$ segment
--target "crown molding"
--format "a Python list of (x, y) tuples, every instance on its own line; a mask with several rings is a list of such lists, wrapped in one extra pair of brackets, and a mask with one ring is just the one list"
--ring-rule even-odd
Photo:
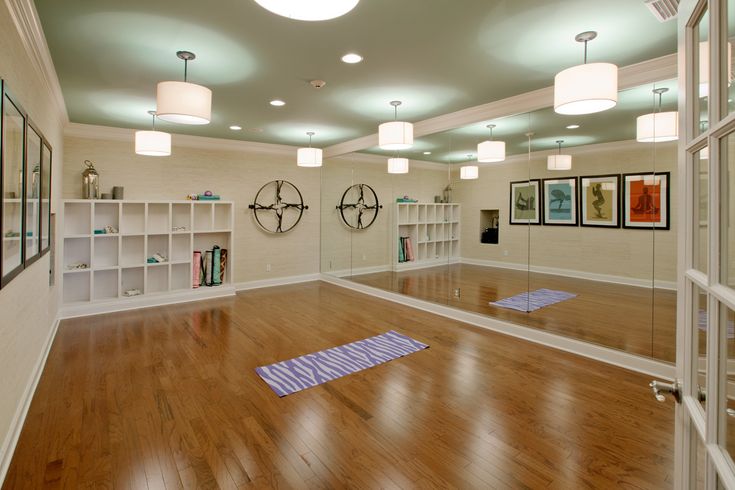
[[(273, 155), (295, 157), (297, 147), (256, 142), (186, 135), (172, 133), (172, 146), (211, 150), (243, 152), (253, 152)], [(134, 141), (134, 129), (74, 123), (70, 123), (65, 126), (64, 136), (68, 137), (127, 142), (131, 144), (131, 152)]]
[[(446, 114), (414, 123), (414, 137), (420, 137), (458, 128), (468, 125), (497, 118), (544, 109), (553, 105), (553, 86), (544, 88)], [(677, 54), (672, 54), (620, 68), (618, 76), (619, 91), (645, 84), (677, 77)], [(324, 157), (332, 157), (363, 150), (379, 145), (377, 133), (333, 145), (324, 149)]]
[(5, 0), (6, 6), (30, 61), (32, 65), (48, 91), (58, 111), (61, 120), (64, 124), (69, 121), (68, 115), (62, 91), (35, 5), (32, 0)]

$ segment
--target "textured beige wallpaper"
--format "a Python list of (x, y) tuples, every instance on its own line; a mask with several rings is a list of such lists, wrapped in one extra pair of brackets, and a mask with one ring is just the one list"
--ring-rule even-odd
[[(25, 391), (31, 380), (56, 315), (58, 302), (58, 288), (49, 286), (49, 253), (24, 271), (0, 291), (0, 398), (0, 454), (9, 442), (11, 425), (19, 413)], [(53, 169), (52, 208), (56, 211), (61, 188), (63, 145), (61, 116), (37, 73), (28, 60), (28, 56), (12, 22), (5, 1), (0, 6), (0, 58), (0, 73), (15, 97), (29, 114), (33, 122), (50, 142), (53, 148)]]
[[(653, 146), (632, 142), (614, 150), (584, 151), (567, 150), (573, 157), (573, 169), (567, 172), (554, 172), (546, 170), (546, 157), (532, 157), (531, 162), (515, 160), (511, 163), (480, 167), (480, 179), (473, 181), (461, 181), (453, 174), (456, 200), (462, 203), (462, 257), (518, 264), (527, 264), (530, 256), (531, 265), (648, 280), (655, 274), (657, 280), (676, 281), (677, 201), (676, 142)], [(509, 182), (530, 178), (535, 179), (559, 177), (641, 172), (654, 170), (671, 172), (670, 231), (661, 231), (552, 226), (525, 226), (509, 224)], [(480, 209), (500, 209), (500, 243), (496, 245), (480, 243)]]

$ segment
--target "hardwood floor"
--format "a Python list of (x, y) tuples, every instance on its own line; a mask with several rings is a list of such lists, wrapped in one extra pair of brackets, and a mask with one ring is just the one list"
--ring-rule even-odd
[[(514, 323), (531, 327), (672, 363), (675, 359), (676, 325), (676, 291), (645, 288), (572, 278), (548, 274), (533, 273), (529, 275), (524, 271), (463, 264), (450, 265), (400, 272), (384, 272), (352, 276), (351, 281), (490, 316)], [(539, 288), (561, 290), (577, 294), (576, 298), (545, 307), (530, 313), (492, 306), (487, 303)], [(460, 287), (461, 293), (459, 298), (454, 297), (453, 291)]]
[[(498, 334), (324, 283), (316, 282), (244, 292), (236, 297), (69, 320), (61, 324), (24, 427), (3, 489), (78, 488), (150, 489), (199, 488), (661, 488), (672, 487), (674, 402), (657, 403), (650, 394), (647, 376)], [(279, 399), (254, 371), (255, 367), (378, 334), (392, 328), (431, 345), (427, 350)]]

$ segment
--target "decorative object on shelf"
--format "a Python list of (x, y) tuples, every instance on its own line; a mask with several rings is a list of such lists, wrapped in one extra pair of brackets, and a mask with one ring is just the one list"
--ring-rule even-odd
[(572, 159), (571, 155), (561, 154), (561, 145), (565, 140), (557, 140), (556, 142), (558, 146), (558, 153), (547, 156), (547, 169), (552, 171), (565, 170), (570, 170), (572, 167)]
[(443, 190), (443, 195), (444, 203), (451, 203), (452, 201), (452, 195), (453, 189), (449, 183)]
[(551, 179), (542, 179), (544, 200), (543, 211), (543, 225), (556, 225), (577, 226), (578, 222), (577, 199), (577, 177), (567, 177), (569, 178)]
[(187, 200), (198, 200), (199, 196), (197, 193), (191, 193), (193, 194), (189, 194), (186, 196)]
[(79, 262), (78, 263), (74, 263), (66, 265), (66, 270), (85, 270), (89, 268), (89, 266), (87, 263)]
[(164, 263), (169, 259), (159, 252), (155, 252), (152, 256), (147, 258), (147, 263)]
[(106, 225), (108, 226), (105, 226), (104, 230), (106, 234), (116, 234), (118, 233), (118, 229), (115, 227), (111, 225)]
[(254, 0), (263, 8), (277, 15), (295, 20), (310, 21), (322, 21), (336, 18), (346, 14), (352, 10), (359, 2), (359, 0)]
[(616, 106), (618, 97), (618, 67), (610, 63), (587, 63), (587, 43), (597, 37), (597, 33), (593, 31), (588, 31), (579, 34), (575, 37), (575, 41), (584, 43), (584, 63), (561, 71), (555, 76), (554, 87), (554, 109), (557, 114), (589, 114), (607, 110)]
[(510, 182), (510, 224), (541, 224), (541, 212), (540, 214), (541, 202), (540, 182), (537, 178), (531, 180)]
[(212, 194), (211, 191), (206, 191), (210, 193), (208, 194), (198, 194), (196, 200), (203, 201), (216, 201), (220, 200), (220, 196)]
[(123, 292), (123, 296), (128, 297), (138, 296), (142, 294), (141, 290), (136, 288), (132, 288)]
[(663, 87), (655, 88), (652, 92), (658, 96), (658, 107), (654, 112), (640, 116), (636, 119), (636, 141), (645, 143), (652, 142), (662, 142), (678, 140), (678, 111), (661, 112), (662, 102), (662, 96), (670, 89)]
[(506, 150), (504, 141), (497, 141), (493, 140), (493, 129), (497, 126), (494, 124), (489, 124), (486, 126), (490, 131), (490, 136), (489, 140), (484, 141), (478, 144), (477, 149), (477, 158), (478, 162), (488, 163), (501, 162), (506, 159), (505, 150)]
[[(308, 209), (308, 205), (304, 204), (302, 196), (298, 188), (290, 182), (283, 180), (275, 180), (265, 184), (256, 194), (253, 204), (248, 205), (253, 211), (253, 215), (260, 228), (270, 233), (286, 233), (295, 227), (302, 218), (304, 210)], [(268, 195), (274, 196), (269, 200)]]
[(620, 224), (619, 215), (620, 193), (620, 174), (585, 176), (579, 177), (579, 187), (581, 218), (580, 226), (588, 226), (618, 228)]
[(670, 190), (669, 184), (670, 178), (670, 172), (654, 173), (656, 172), (645, 173), (623, 174), (623, 210), (624, 214), (623, 227), (634, 229), (656, 229), (669, 230), (669, 222)]
[(139, 130), (135, 132), (135, 153), (140, 155), (149, 156), (167, 156), (171, 155), (171, 134), (160, 131), (156, 131), (155, 126), (157, 111), (147, 111), (153, 117), (152, 130)]
[(202, 256), (201, 251), (193, 250), (192, 275), (192, 288), (199, 288), (202, 283), (203, 278), (202, 275)]
[(321, 167), (323, 155), (322, 149), (312, 147), (312, 138), (315, 134), (312, 130), (306, 133), (309, 137), (309, 147), (303, 148), (299, 148), (297, 151), (297, 166), (304, 167)]
[(158, 118), (168, 122), (193, 125), (209, 124), (211, 117), (211, 109), (212, 91), (206, 87), (188, 82), (188, 62), (193, 61), (196, 57), (194, 53), (187, 51), (178, 51), (176, 54), (178, 58), (184, 61), (184, 81), (167, 81), (159, 82), (157, 86), (157, 107), (156, 112)]
[(405, 197), (397, 198), (396, 197), (396, 202), (401, 203), (415, 203), (419, 201), (417, 199), (413, 199), (408, 196), (403, 196)]
[(434, 198), (434, 203), (441, 203), (442, 201), (442, 200), (441, 196), (437, 195), (435, 195)]
[(390, 104), (394, 109), (394, 121), (383, 123), (379, 125), (379, 148), (386, 150), (404, 150), (413, 147), (413, 124), (397, 120), (397, 108), (403, 103), (400, 101), (391, 101)]
[(347, 188), (343, 194), (340, 203), (336, 207), (340, 212), (340, 216), (345, 225), (352, 229), (365, 229), (370, 227), (375, 221), (382, 206), (379, 202), (377, 195), (372, 187), (367, 184), (356, 184)]
[(85, 167), (86, 167), (82, 173), (82, 195), (84, 199), (99, 199), (100, 195), (99, 184), (99, 175), (95, 168), (93, 163), (89, 160), (84, 160)]
[(101, 199), (106, 200), (112, 200), (113, 196), (112, 193), (102, 193), (101, 195)]
[(215, 244), (211, 250), (199, 251), (194, 251), (193, 256), (194, 263), (193, 274), (193, 287), (197, 288), (201, 286), (221, 286), (224, 282), (227, 263), (227, 249), (223, 249)]
[(114, 186), (112, 189), (113, 199), (118, 200), (123, 200), (124, 198), (124, 187), (120, 186)]

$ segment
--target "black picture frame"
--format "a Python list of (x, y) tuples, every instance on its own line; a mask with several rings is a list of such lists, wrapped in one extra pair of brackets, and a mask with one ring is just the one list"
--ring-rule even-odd
[[(643, 172), (627, 173), (622, 175), (623, 196), (622, 203), (622, 226), (626, 229), (651, 230), (670, 230), (670, 201), (671, 185), (670, 172), (652, 172)], [(635, 197), (630, 195), (630, 191), (628, 182), (634, 182), (633, 177), (637, 180), (648, 178), (658, 179), (664, 189), (659, 202), (663, 205), (659, 208), (660, 216), (659, 222), (649, 221), (641, 222), (635, 225), (631, 219), (630, 221), (631, 201)], [(637, 200), (640, 201), (640, 195)]]
[[(621, 174), (602, 174), (600, 175), (594, 175), (578, 176), (579, 186), (578, 192), (579, 198), (580, 226), (586, 227), (618, 229), (621, 227), (621, 219), (622, 211), (621, 204), (622, 200), (621, 197), (622, 193), (621, 186)], [(587, 187), (585, 184), (586, 179), (592, 180), (596, 180), (601, 183), (615, 181), (614, 197), (612, 201), (614, 205), (613, 209), (614, 213), (609, 222), (598, 222), (590, 221), (586, 212), (585, 192)]]
[[(23, 220), (24, 226), (23, 235), (24, 257), (23, 262), (25, 268), (41, 258), (41, 194), (40, 190), (41, 182), (41, 170), (43, 147), (43, 137), (41, 133), (26, 114), (25, 144), (24, 155), (24, 184)], [(31, 150), (31, 139), (37, 137), (37, 154)], [(32, 182), (36, 167), (38, 168), (36, 183)], [(29, 182), (29, 171), (31, 177)], [(31, 219), (29, 222), (29, 214)]]
[[(541, 183), (541, 179), (529, 179), (527, 180), (510, 182), (509, 213), (509, 225), (541, 225), (543, 210), (543, 196)], [(514, 199), (514, 188), (521, 185), (536, 185), (536, 195), (533, 199), (538, 203), (536, 211), (536, 218), (530, 219), (516, 218), (514, 212), (516, 203)]]
[[(543, 204), (542, 207), (542, 222), (544, 226), (568, 226), (577, 227), (579, 222), (579, 182), (577, 176), (568, 176), (570, 177), (548, 178), (542, 179), (541, 191)], [(547, 214), (552, 209), (547, 201), (547, 182), (562, 182), (564, 181), (573, 182), (573, 196), (571, 196), (573, 220), (568, 222), (563, 222), (560, 220), (554, 220), (548, 217)]]

